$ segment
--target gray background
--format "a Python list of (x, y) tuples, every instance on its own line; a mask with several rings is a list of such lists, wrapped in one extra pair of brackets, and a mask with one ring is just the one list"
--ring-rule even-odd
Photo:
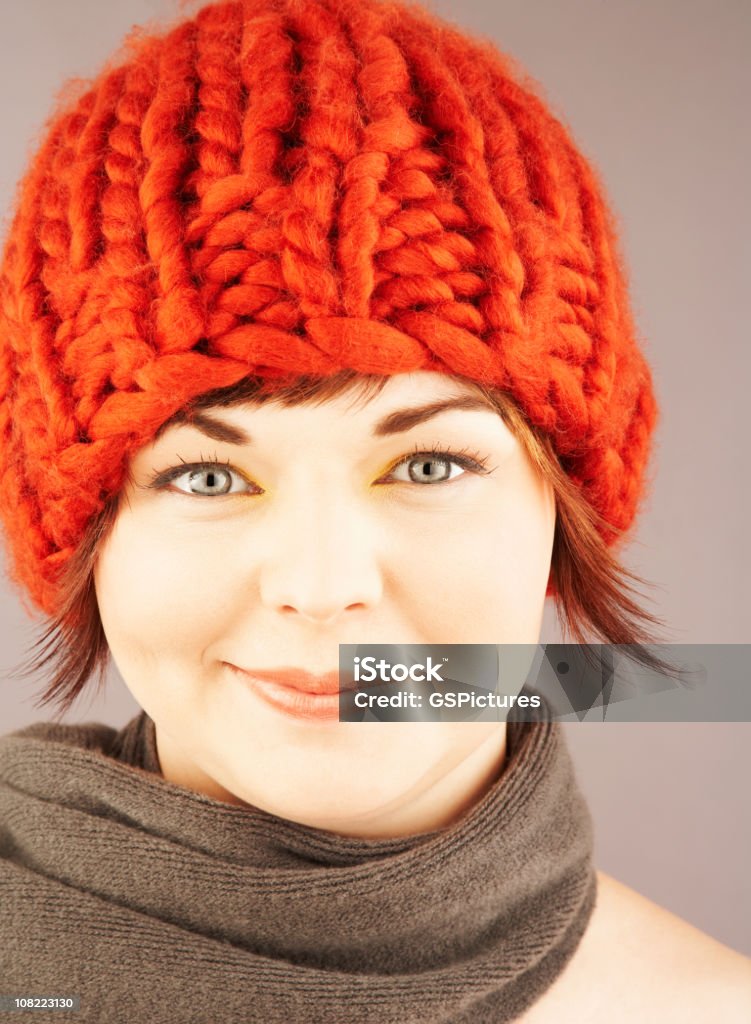
[[(747, 167), (751, 164), (747, 109), (751, 85), (748, 62), (751, 10), (748, 0), (492, 0), (436, 0), (432, 9), (469, 30), (491, 36), (540, 82), (551, 108), (570, 126), (581, 149), (600, 169), (621, 222), (637, 320), (653, 370), (662, 412), (654, 467), (655, 483), (624, 562), (655, 585), (648, 608), (669, 624), (664, 639), (676, 643), (748, 643), (749, 498), (746, 418), (749, 357), (746, 293), (751, 262)], [(596, 825), (598, 867), (727, 944), (751, 955), (750, 723), (610, 724), (563, 725)], [(176, 0), (22, 0), (2, 0), (0, 7), (0, 85), (3, 143), (0, 165), (0, 211), (6, 216), (14, 188), (55, 92), (67, 75), (92, 76), (132, 24), (179, 14)], [(38, 632), (9, 586), (0, 579), (1, 672), (16, 666)], [(114, 670), (103, 697), (79, 702), (66, 720), (98, 720), (120, 727), (138, 709)], [(50, 714), (32, 708), (36, 682), (0, 681), (0, 733)], [(547, 608), (542, 640), (560, 640), (552, 607)]]

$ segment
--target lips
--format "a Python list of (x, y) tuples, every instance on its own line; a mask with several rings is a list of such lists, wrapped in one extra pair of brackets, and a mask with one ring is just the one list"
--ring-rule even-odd
[(293, 667), (285, 667), (272, 670), (266, 669), (238, 668), (239, 671), (251, 677), (265, 682), (269, 682), (305, 693), (316, 695), (332, 695), (342, 691), (355, 690), (355, 685), (353, 679), (343, 676), (340, 683), (340, 674), (338, 669), (321, 675), (314, 675), (302, 669)]

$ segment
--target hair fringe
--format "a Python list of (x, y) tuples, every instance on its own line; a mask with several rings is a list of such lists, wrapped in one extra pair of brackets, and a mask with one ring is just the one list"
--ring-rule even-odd
[[(530, 425), (514, 400), (505, 392), (458, 377), (485, 396), (525, 448), (534, 465), (552, 484), (556, 501), (556, 521), (551, 566), (558, 619), (564, 636), (586, 646), (589, 635), (605, 643), (632, 646), (631, 659), (684, 684), (679, 667), (649, 651), (648, 645), (664, 642), (650, 627), (663, 626), (665, 621), (643, 609), (634, 598), (640, 596), (633, 583), (648, 588), (651, 584), (622, 566), (598, 533), (597, 524), (601, 517), (586, 501), (562, 467), (549, 438)], [(104, 685), (111, 656), (98, 609), (94, 583), (94, 567), (98, 553), (116, 522), (120, 495), (113, 496), (90, 522), (80, 545), (63, 568), (59, 584), (62, 601), (59, 610), (30, 649), (29, 658), (10, 674), (26, 677), (52, 666), (52, 677), (34, 706), (56, 705), (55, 719), (61, 719), (93, 678), (98, 692)], [(156, 437), (171, 423), (187, 419), (192, 411), (203, 407), (275, 400), (285, 406), (307, 403), (322, 403), (346, 391), (360, 389), (360, 397), (367, 401), (382, 390), (389, 378), (346, 369), (324, 378), (299, 377), (277, 381), (247, 377), (232, 386), (208, 391), (182, 408), (160, 427)]]

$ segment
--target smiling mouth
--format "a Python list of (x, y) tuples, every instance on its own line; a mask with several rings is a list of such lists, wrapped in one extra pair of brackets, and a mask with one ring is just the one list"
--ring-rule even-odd
[(320, 675), (314, 675), (303, 669), (292, 667), (286, 667), (275, 669), (247, 669), (232, 665), (235, 669), (251, 679), (272, 684), (310, 696), (329, 696), (353, 690), (357, 688), (353, 678), (345, 673), (340, 676), (339, 669)]
[[(275, 711), (290, 720), (322, 726), (337, 724), (341, 721), (342, 702), (350, 700), (349, 691), (356, 689), (354, 682), (347, 686), (347, 680), (340, 688), (338, 671), (316, 677), (305, 674), (264, 670), (248, 671), (227, 663), (253, 695)], [(317, 688), (312, 690), (307, 687)]]

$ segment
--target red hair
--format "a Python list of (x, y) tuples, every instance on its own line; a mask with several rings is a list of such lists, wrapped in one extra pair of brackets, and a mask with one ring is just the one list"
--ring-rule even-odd
[[(627, 646), (632, 660), (680, 680), (678, 669), (646, 646), (656, 643), (650, 628), (663, 621), (641, 608), (631, 595), (638, 593), (629, 582), (646, 582), (623, 567), (606, 547), (599, 532), (596, 515), (562, 469), (552, 449), (550, 438), (530, 426), (512, 399), (504, 393), (472, 383), (474, 390), (486, 398), (521, 444), (537, 472), (552, 485), (556, 504), (556, 522), (551, 564), (549, 593), (555, 593), (558, 618), (564, 636), (585, 644), (591, 634), (607, 643)], [(110, 653), (98, 609), (94, 581), (94, 568), (99, 552), (116, 522), (122, 491), (92, 519), (74, 556), (66, 563), (60, 583), (61, 607), (30, 651), (30, 659), (15, 672), (23, 677), (53, 666), (37, 705), (56, 703), (61, 718), (93, 677), (98, 688), (105, 682)], [(267, 401), (270, 397), (287, 407), (308, 402), (323, 402), (351, 389), (368, 398), (380, 392), (389, 377), (369, 377), (345, 370), (325, 378), (300, 380), (284, 388), (269, 386), (268, 382), (247, 378), (230, 387), (201, 395), (164, 424), (189, 420), (192, 413), (203, 408)]]

